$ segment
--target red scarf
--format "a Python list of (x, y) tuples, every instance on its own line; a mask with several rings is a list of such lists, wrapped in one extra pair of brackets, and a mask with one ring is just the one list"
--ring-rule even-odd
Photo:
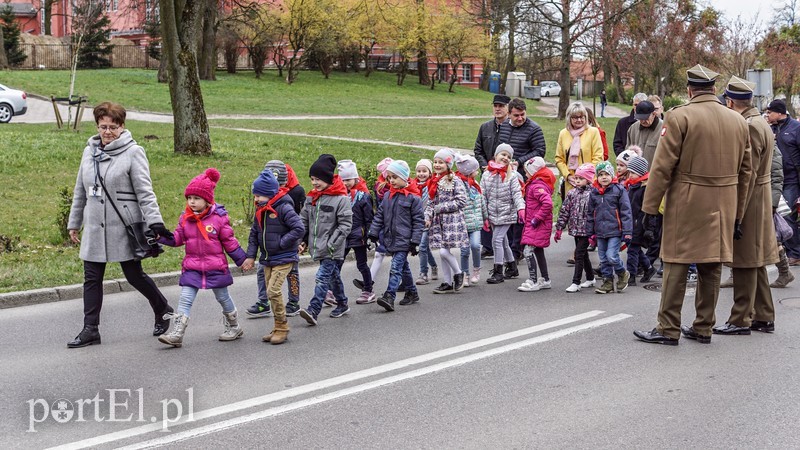
[(355, 199), (356, 196), (359, 191), (369, 194), (369, 191), (365, 181), (363, 178), (359, 177), (357, 183), (350, 189), (349, 193), (351, 201)]
[(552, 171), (548, 167), (543, 167), (538, 171), (528, 178), (523, 187), (523, 194), (527, 194), (527, 188), (533, 181), (538, 179), (542, 180), (545, 184), (549, 186), (552, 192), (554, 190), (556, 182), (556, 178)]
[(434, 173), (428, 181), (427, 183), (429, 198), (429, 200), (433, 201), (436, 195), (437, 191), (437, 187), (439, 182), (442, 178), (450, 173), (449, 168), (445, 173), (439, 174)]
[(475, 188), (479, 193), (483, 193), (482, 192), (480, 185), (476, 182), (474, 178), (472, 177), (467, 176), (459, 172), (456, 172), (456, 176), (465, 182), (470, 186)]
[(506, 176), (508, 173), (508, 166), (503, 166), (499, 164), (494, 161), (490, 161), (488, 165), (488, 170), (493, 173), (499, 174), (502, 181), (505, 181)]
[(181, 223), (182, 226), (189, 219), (194, 219), (195, 222), (201, 234), (206, 241), (210, 240), (209, 239), (206, 229), (202, 222), (201, 218), (206, 216), (211, 209), (211, 205), (207, 206), (202, 212), (196, 214), (187, 204)]
[(277, 201), (288, 193), (290, 189), (286, 186), (279, 189), (276, 195), (271, 198), (264, 206), (258, 208), (256, 212), (256, 217), (258, 221), (259, 225), (263, 227), (262, 218), (265, 212), (268, 212), (276, 215), (277, 217), (277, 212), (273, 208), (273, 206)]
[(635, 178), (629, 178), (625, 181), (625, 185), (626, 189), (628, 189), (633, 185), (646, 180), (649, 178), (649, 172), (648, 172), (643, 175), (639, 177)]
[(320, 191), (313, 189), (306, 195), (311, 198), (311, 202), (312, 206), (316, 204), (317, 200), (323, 195), (334, 196), (342, 195), (347, 196), (347, 189), (338, 175), (335, 175), (331, 184), (324, 190)]
[(291, 189), (298, 185), (299, 185), (299, 181), (292, 167), (287, 164), (285, 164), (287, 172), (287, 179), (286, 188)]
[[(604, 195), (606, 187), (602, 187), (596, 179), (593, 183), (593, 187), (595, 187), (598, 191), (600, 195)], [(607, 187), (611, 187), (613, 185), (618, 183), (618, 178), (614, 175), (611, 182)]]
[(413, 195), (419, 197), (420, 193), (419, 189), (415, 182), (414, 184), (409, 183), (407, 186), (401, 189), (396, 189), (390, 185), (389, 192), (389, 196), (390, 200), (395, 194), (401, 194), (407, 196)]

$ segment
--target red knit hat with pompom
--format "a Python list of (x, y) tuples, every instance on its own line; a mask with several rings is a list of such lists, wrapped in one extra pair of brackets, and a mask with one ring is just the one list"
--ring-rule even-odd
[(220, 174), (218, 170), (214, 168), (208, 168), (205, 172), (192, 179), (186, 188), (184, 194), (185, 197), (192, 195), (200, 197), (212, 205), (214, 202), (214, 191), (217, 183), (220, 178)]

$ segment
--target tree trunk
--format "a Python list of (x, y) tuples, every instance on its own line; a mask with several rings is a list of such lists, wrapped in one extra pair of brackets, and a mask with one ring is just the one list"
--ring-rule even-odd
[(450, 78), (448, 92), (454, 92), (453, 89), (458, 78), (457, 74), (459, 64), (460, 66), (460, 61), (458, 62), (452, 63), (452, 67), (453, 67), (451, 79)]
[(424, 6), (424, 0), (416, 0), (417, 26), (418, 35), (417, 46), (418, 53), (417, 55), (419, 84), (426, 85), (430, 83), (430, 75), (428, 71), (427, 42), (426, 38), (427, 30), (424, 29), (424, 25), (426, 21), (426, 14)]
[(515, 2), (509, 2), (507, 13), (508, 15), (508, 51), (504, 71), (501, 75), (501, 84), (500, 89), (501, 93), (505, 92), (508, 73), (515, 70), (516, 66), (515, 57), (515, 32), (517, 24), (517, 19), (515, 11)]
[(562, 89), (559, 95), (559, 102), (557, 114), (557, 118), (561, 120), (565, 119), (565, 113), (570, 101), (570, 92), (571, 88), (570, 81), (570, 72), (571, 50), (572, 46), (570, 38), (570, 27), (569, 23), (570, 5), (570, 0), (562, 0), (562, 6), (561, 10), (562, 14), (561, 30), (561, 39), (560, 78)]
[(4, 70), (9, 68), (9, 66), (6, 53), (4, 47), (4, 40), (3, 33), (4, 32), (0, 31), (0, 70)]
[(199, 27), (202, 22), (203, 9), (206, 4), (206, 0), (160, 0), (159, 4), (161, 16), (163, 56), (167, 61), (170, 94), (174, 120), (174, 153), (201, 155), (210, 155), (212, 152), (208, 126), (198, 74), (196, 49), (198, 40)]
[(44, 35), (51, 35), (52, 24), (52, 7), (56, 0), (45, 0), (43, 7)]
[(169, 83), (168, 68), (168, 61), (166, 56), (163, 52), (163, 43), (162, 45), (162, 52), (161, 57), (159, 61), (159, 66), (157, 74), (157, 81), (160, 83)]
[(208, 80), (212, 81), (216, 80), (215, 73), (217, 63), (216, 44), (216, 24), (218, 12), (217, 11), (217, 0), (207, 0), (203, 12), (203, 31), (201, 37), (201, 43), (199, 63), (199, 76), (201, 80)]

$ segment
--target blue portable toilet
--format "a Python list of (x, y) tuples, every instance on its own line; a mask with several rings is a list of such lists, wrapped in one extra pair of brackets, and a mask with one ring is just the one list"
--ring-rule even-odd
[(489, 79), (489, 91), (496, 94), (500, 94), (500, 89), (501, 75), (499, 72), (491, 71)]

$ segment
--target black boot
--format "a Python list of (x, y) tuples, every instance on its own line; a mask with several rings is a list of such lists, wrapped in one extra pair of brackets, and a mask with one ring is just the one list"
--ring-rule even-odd
[(503, 269), (503, 264), (495, 264), (493, 270), (491, 271), (491, 275), (487, 280), (487, 284), (496, 284), (504, 282)]
[(458, 273), (453, 276), (453, 282), (454, 290), (456, 291), (460, 291), (463, 287), (464, 277), (464, 273)]
[(170, 327), (170, 322), (172, 318), (172, 313), (175, 311), (171, 308), (169, 308), (168, 312), (160, 317), (156, 318), (153, 331), (153, 336), (158, 336), (162, 335), (168, 331)]
[(91, 345), (97, 344), (97, 345), (101, 344), (101, 339), (97, 325), (85, 325), (82, 331), (78, 334), (74, 340), (68, 342), (67, 347), (70, 348), (79, 348)]
[(510, 279), (517, 278), (519, 275), (519, 273), (516, 260), (515, 261), (509, 262), (505, 264), (505, 270), (504, 279)]

